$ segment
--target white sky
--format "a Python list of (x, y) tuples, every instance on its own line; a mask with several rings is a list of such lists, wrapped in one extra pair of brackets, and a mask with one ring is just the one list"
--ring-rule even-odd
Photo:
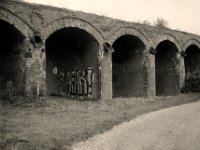
[(67, 8), (75, 10), (80, 10), (86, 12), (94, 13), (107, 16), (124, 20), (137, 22), (138, 20), (142, 21), (144, 20), (148, 20), (152, 22), (158, 17), (163, 18), (168, 21), (170, 28), (177, 29), (193, 33), (200, 35), (200, 0), (25, 0), (23, 1), (35, 3), (52, 5), (54, 6)]

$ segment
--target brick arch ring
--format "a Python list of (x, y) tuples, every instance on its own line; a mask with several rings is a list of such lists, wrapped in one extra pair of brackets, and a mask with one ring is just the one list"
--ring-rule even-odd
[(25, 21), (18, 16), (13, 13), (10, 11), (3, 8), (0, 8), (0, 14), (1, 12), (0, 19), (0, 20), (4, 21), (10, 24), (11, 25), (12, 25), (26, 38), (31, 37), (33, 35), (34, 31)]
[(59, 19), (53, 21), (49, 23), (44, 26), (41, 34), (45, 41), (51, 34), (52, 34), (57, 31), (64, 28), (71, 27), (72, 27), (84, 30), (85, 31), (95, 38), (101, 47), (103, 45), (104, 39), (100, 31), (97, 30), (94, 26), (87, 22), (81, 19), (75, 18), (65, 18), (67, 17)]
[[(101, 58), (103, 50), (104, 37), (102, 36), (101, 32), (96, 29), (93, 25), (89, 23), (84, 20), (76, 18), (72, 18), (67, 17), (59, 19), (58, 19), (51, 22), (45, 25), (42, 30), (41, 35), (45, 42), (47, 40), (49, 36), (53, 34), (55, 32), (61, 29), (65, 28), (72, 27), (84, 30), (86, 32), (90, 35), (97, 41), (99, 45), (99, 49), (97, 50), (98, 60), (98, 64), (100, 69), (101, 63)], [(101, 70), (99, 69), (98, 69), (98, 72), (101, 77)], [(100, 76), (99, 79), (99, 83), (101, 83), (101, 78)], [(101, 89), (100, 84), (99, 85), (99, 89)]]
[(191, 39), (185, 42), (186, 43), (183, 47), (182, 49), (184, 50), (182, 51), (186, 51), (186, 50), (189, 46), (194, 45), (198, 47), (200, 50), (200, 41), (199, 41), (195, 39)]
[(148, 51), (149, 47), (150, 49), (151, 43), (151, 42), (144, 33), (141, 32), (134, 28), (128, 27), (123, 27), (118, 30), (113, 30), (111, 33), (112, 36), (111, 37), (109, 41), (109, 42), (112, 46), (114, 42), (119, 38), (126, 35), (130, 35), (136, 37), (140, 40), (142, 41)]
[(158, 45), (162, 42), (167, 40), (173, 43), (176, 47), (178, 51), (178, 53), (181, 53), (182, 51), (180, 44), (178, 39), (173, 36), (169, 34), (163, 34), (157, 37), (156, 38), (154, 41), (153, 46), (151, 46), (155, 49), (156, 49)]

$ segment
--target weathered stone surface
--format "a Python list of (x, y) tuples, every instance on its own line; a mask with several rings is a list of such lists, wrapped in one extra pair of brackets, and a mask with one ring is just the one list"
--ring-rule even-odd
[[(11, 89), (15, 89), (15, 93), (26, 96), (34, 96), (57, 95), (66, 96), (77, 99), (108, 99), (114, 97), (169, 95), (179, 94), (181, 90), (185, 85), (185, 73), (192, 74), (194, 70), (198, 70), (198, 65), (194, 68), (194, 64), (198, 64), (200, 58), (193, 49), (199, 50), (200, 46), (200, 37), (196, 35), (164, 28), (158, 28), (151, 26), (130, 22), (123, 21), (102, 16), (65, 9), (13, 1), (0, 1), (0, 38), (2, 43), (0, 47), (2, 59), (0, 59), (0, 83), (1, 81), (0, 93), (5, 94)], [(195, 84), (187, 80), (187, 85), (193, 84), (186, 88), (192, 91), (199, 91), (194, 89)], [(113, 46), (109, 48), (105, 48), (105, 43), (109, 46)], [(5, 36), (11, 37), (6, 41)], [(194, 52), (188, 55), (188, 51)]]

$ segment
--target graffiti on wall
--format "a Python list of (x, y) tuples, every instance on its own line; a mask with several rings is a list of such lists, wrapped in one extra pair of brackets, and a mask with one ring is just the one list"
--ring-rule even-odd
[(93, 69), (91, 68), (87, 68), (89, 69), (84, 69), (76, 71), (73, 70), (66, 73), (59, 72), (58, 78), (60, 83), (60, 90), (62, 93), (66, 93), (68, 95), (88, 96), (92, 94), (93, 92), (92, 86), (93, 82)]

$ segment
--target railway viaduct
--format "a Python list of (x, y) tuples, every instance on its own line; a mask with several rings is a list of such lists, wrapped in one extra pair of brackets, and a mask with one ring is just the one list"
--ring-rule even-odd
[(200, 76), (200, 37), (196, 35), (165, 28), (158, 28), (151, 26), (131, 22), (127, 22), (102, 16), (64, 9), (12, 1), (0, 2), (0, 97), (8, 93), (17, 95), (28, 96), (34, 96), (59, 95), (77, 99), (109, 99), (115, 97), (139, 97), (176, 95), (182, 92), (199, 92), (200, 90), (198, 85)]

